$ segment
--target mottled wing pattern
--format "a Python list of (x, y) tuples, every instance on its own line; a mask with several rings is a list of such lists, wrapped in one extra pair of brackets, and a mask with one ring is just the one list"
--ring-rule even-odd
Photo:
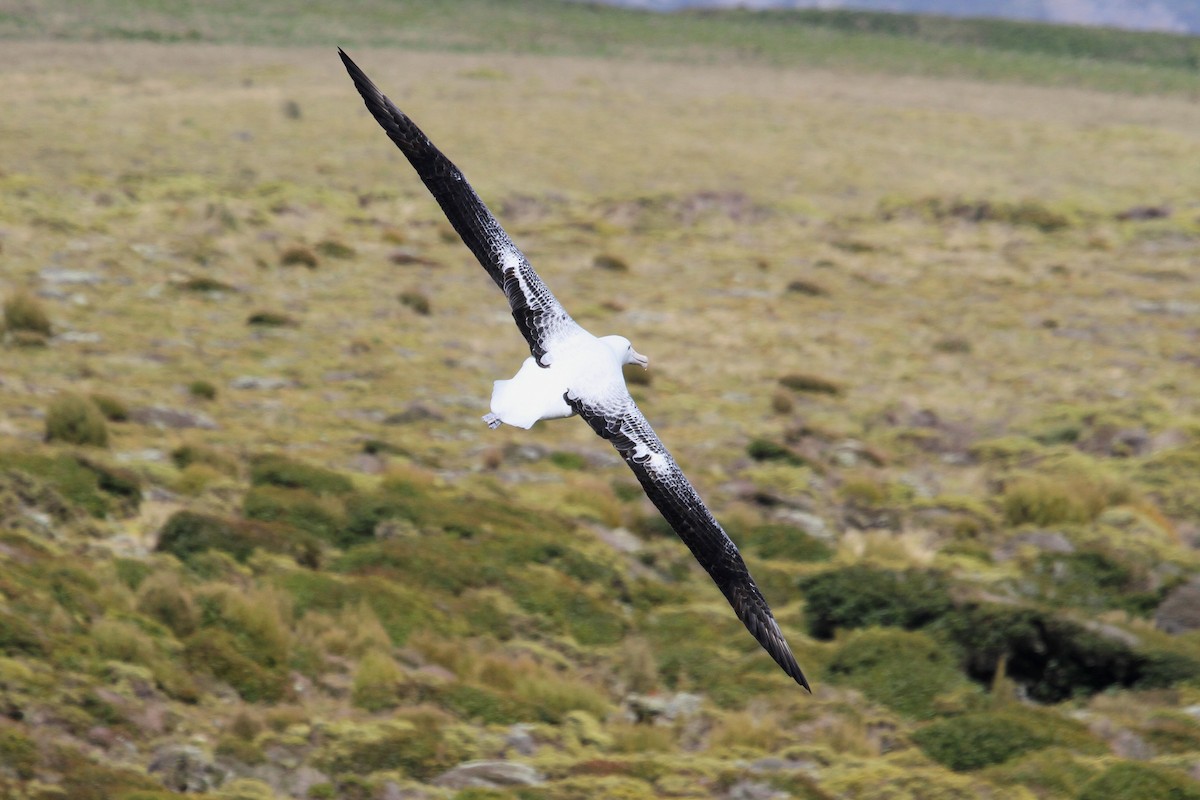
[(571, 332), (578, 327), (549, 290), (461, 173), (413, 122), (387, 98), (339, 47), (339, 54), (367, 108), (412, 165), (459, 235), (487, 272), (508, 298), (516, 324), (529, 344), (532, 355), (543, 366), (548, 366), (547, 352), (558, 335)]
[(811, 690), (772, 613), (735, 545), (711, 513), (655, 433), (628, 393), (605, 401), (572, 398), (568, 392), (566, 401), (601, 437), (609, 440), (628, 464), (652, 502), (716, 583), (748, 630), (789, 676), (806, 689)]

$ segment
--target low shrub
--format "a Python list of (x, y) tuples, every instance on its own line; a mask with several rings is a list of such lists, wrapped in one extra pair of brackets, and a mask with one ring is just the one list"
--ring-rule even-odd
[(323, 770), (336, 777), (347, 773), (365, 775), (385, 770), (397, 770), (420, 781), (428, 781), (471, 756), (467, 743), (448, 729), (448, 721), (443, 713), (430, 712), (416, 714), (416, 719), (395, 719), (377, 723), (353, 724), (346, 723), (336, 728), (331, 726), (327, 732), (332, 740), (317, 762)]
[(46, 442), (57, 441), (85, 446), (108, 447), (108, 431), (104, 415), (90, 399), (74, 394), (65, 394), (57, 397), (48, 408), (45, 419), (45, 438)]
[(15, 774), (18, 779), (27, 780), (34, 777), (39, 758), (36, 744), (18, 727), (7, 723), (0, 723), (0, 763), (4, 765)]
[(953, 608), (946, 580), (937, 573), (913, 569), (902, 572), (855, 565), (821, 573), (801, 580), (797, 586), (805, 596), (805, 617), (810, 635), (820, 639), (831, 639), (838, 628), (847, 629), (880, 626), (888, 626), (915, 629), (937, 620)]
[(420, 292), (415, 290), (409, 290), (401, 293), (398, 297), (401, 304), (418, 314), (424, 316), (428, 316), (431, 312), (431, 303), (427, 296)]
[(316, 269), (319, 265), (319, 261), (316, 254), (310, 249), (302, 245), (293, 245), (284, 249), (280, 256), (280, 264), (284, 266), (302, 266), (311, 269)]
[(804, 466), (809, 465), (808, 459), (787, 446), (762, 438), (754, 438), (747, 446), (746, 451), (748, 456), (756, 461), (777, 461), (797, 466)]
[(356, 256), (356, 250), (351, 246), (337, 240), (327, 239), (316, 244), (315, 249), (317, 253), (323, 256), (336, 259), (350, 259)]
[(729, 534), (741, 549), (747, 549), (763, 558), (805, 562), (828, 561), (832, 556), (833, 552), (830, 547), (797, 527), (784, 524), (765, 524), (742, 530), (734, 526), (729, 528)]
[(954, 655), (942, 644), (923, 633), (883, 629), (869, 629), (852, 635), (837, 650), (827, 668), (830, 680), (855, 687), (873, 701), (882, 704), (907, 717), (922, 719), (932, 717), (935, 712), (934, 700), (940, 695), (968, 685), (960, 672)]
[(942, 618), (935, 627), (948, 635), (959, 648), (968, 676), (986, 685), (991, 685), (999, 661), (1004, 658), (1007, 677), (1022, 685), (1030, 698), (1038, 702), (1053, 703), (1093, 694), (1114, 686), (1145, 688), (1165, 687), (1200, 677), (1200, 662), (1179, 654), (1137, 650), (1121, 639), (1092, 630), (1078, 623), (1035, 609), (996, 604), (979, 604), (958, 609)]
[(271, 485), (251, 487), (243, 499), (243, 513), (247, 518), (269, 522), (280, 522), (315, 535), (321, 539), (342, 546), (353, 542), (345, 533), (346, 520), (344, 510), (335, 497), (322, 498), (304, 489), (289, 489)]
[(170, 456), (173, 463), (178, 469), (183, 470), (190, 466), (199, 464), (211, 467), (221, 474), (233, 477), (238, 475), (238, 464), (236, 459), (207, 446), (195, 444), (184, 444), (172, 450)]
[(1078, 800), (1200, 800), (1200, 786), (1185, 774), (1162, 766), (1124, 761), (1114, 764), (1086, 783), (1078, 796)]
[(285, 456), (276, 454), (266, 454), (255, 457), (252, 461), (250, 479), (253, 485), (270, 485), (292, 489), (305, 489), (317, 495), (328, 494), (346, 494), (352, 492), (354, 488), (352, 481), (346, 476), (331, 470), (293, 460)]
[(114, 422), (124, 422), (129, 420), (129, 407), (125, 402), (111, 395), (95, 393), (88, 397), (105, 418), (106, 420)]
[(14, 332), (23, 331), (47, 337), (52, 336), (52, 326), (49, 318), (39, 300), (31, 294), (25, 291), (18, 291), (7, 299), (3, 306), (3, 314), (6, 331)]
[(929, 757), (955, 771), (967, 771), (1005, 762), (1022, 754), (1049, 746), (1052, 740), (1042, 735), (1041, 731), (1024, 721), (997, 713), (982, 712), (936, 721), (912, 733), (913, 740)]
[(378, 650), (371, 650), (361, 658), (353, 677), (351, 698), (353, 705), (371, 712), (376, 712), (394, 708), (400, 701), (400, 690), (404, 677), (404, 673), (390, 656)]
[(286, 314), (279, 312), (263, 310), (251, 314), (247, 319), (247, 324), (251, 326), (264, 327), (296, 327), (298, 324), (295, 319)]
[(835, 382), (816, 375), (801, 373), (796, 373), (783, 376), (779, 380), (780, 385), (793, 391), (799, 392), (821, 394), (836, 396), (842, 394), (843, 390), (841, 386)]
[(237, 289), (233, 286), (217, 279), (207, 276), (196, 276), (185, 279), (179, 286), (186, 291), (201, 293), (210, 293), (223, 292), (236, 293)]
[(289, 689), (288, 671), (282, 666), (269, 667), (260, 664), (243, 652), (238, 639), (228, 631), (216, 628), (205, 628), (188, 639), (185, 644), (185, 657), (192, 671), (209, 674), (233, 687), (243, 699), (249, 702), (277, 702), (285, 698)]
[(209, 381), (202, 379), (197, 379), (190, 382), (187, 387), (189, 395), (195, 398), (205, 400), (212, 400), (216, 398), (218, 392), (216, 386)]
[(286, 526), (253, 521), (233, 520), (182, 509), (171, 516), (160, 531), (156, 551), (169, 553), (185, 562), (193, 564), (198, 557), (211, 550), (227, 553), (239, 562), (245, 562), (256, 548), (292, 556), (302, 565), (313, 566), (319, 561), (320, 547), (309, 534)]

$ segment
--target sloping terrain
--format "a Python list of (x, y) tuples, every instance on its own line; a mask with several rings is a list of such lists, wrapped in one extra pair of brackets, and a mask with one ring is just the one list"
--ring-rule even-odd
[(510, 377), (526, 354), (501, 298), (358, 100), (332, 48), (10, 41), (2, 77), (0, 447), (0, 789), (9, 798), (410, 797), (1193, 798), (1200, 759), (1199, 506), (1200, 112), (1187, 98), (761, 66), (364, 49), (350, 53), (464, 170), (569, 310), (595, 333), (622, 332), (652, 361), (631, 387), (648, 417), (740, 546), (816, 690), (808, 697), (776, 669), (647, 502), (615, 453), (576, 419), (492, 432), (480, 420), (494, 379)]

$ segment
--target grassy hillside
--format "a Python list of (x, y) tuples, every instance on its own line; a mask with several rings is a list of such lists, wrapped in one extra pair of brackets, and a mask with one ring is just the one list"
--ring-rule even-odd
[(788, 67), (823, 67), (870, 72), (958, 77), (1139, 92), (1175, 92), (1195, 96), (1200, 86), (1200, 39), (1169, 34), (1090, 29), (996, 20), (969, 20), (911, 15), (836, 11), (694, 12), (663, 15), (555, 0), (447, 0), (440, 2), (369, 0), (353, 4), (269, 0), (259, 3), (116, 0), (82, 3), (65, 0), (46, 0), (34, 4), (0, 0), (0, 37), (11, 39), (121, 40), (289, 45), (395, 46), (442, 51), (598, 56), (692, 63), (743, 63)]
[[(307, 12), (256, 19), (259, 6), (177, 23), (219, 42), (9, 41), (0, 69), (5, 155), (0, 184), (0, 797), (159, 800), (182, 793), (211, 798), (863, 798), (1195, 798), (1200, 758), (1200, 402), (1196, 318), (1200, 305), (1200, 109), (1178, 94), (1131, 96), (1087, 89), (899, 75), (745, 62), (702, 43), (662, 59), (604, 57), (436, 51), (433, 37), (350, 52), (459, 164), (575, 317), (597, 333), (624, 332), (652, 364), (631, 388), (651, 421), (740, 546), (816, 690), (806, 696), (760, 650), (606, 444), (576, 419), (492, 432), (480, 421), (491, 387), (527, 356), (501, 298), (361, 105), (330, 46), (233, 45), (227, 39), (307, 40)], [(101, 8), (89, 24), (161, 31), (170, 18)], [(81, 38), (80, 18), (62, 10), (39, 17)], [(566, 30), (585, 8), (542, 19), (543, 31)], [(480, 49), (466, 21), (454, 47)]]

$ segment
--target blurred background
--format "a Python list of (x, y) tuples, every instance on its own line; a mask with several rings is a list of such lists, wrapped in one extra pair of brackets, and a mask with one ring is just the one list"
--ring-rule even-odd
[[(545, 0), (351, 3), (0, 0), (0, 323), (0, 796), (18, 798), (546, 798), (1200, 798), (1200, 324), (1200, 51), (1194, 3), (989, 3), (993, 19), (962, 16), (976, 4), (800, 8), (634, 8)], [(410, 168), (365, 110), (336, 55), (340, 45), (462, 170), (569, 311), (595, 334), (623, 333), (652, 364), (627, 376), (636, 401), (740, 548), (815, 689), (803, 694), (755, 643), (610, 447), (576, 419), (492, 432), (481, 422), (494, 380), (511, 377), (528, 353), (504, 303)]]

